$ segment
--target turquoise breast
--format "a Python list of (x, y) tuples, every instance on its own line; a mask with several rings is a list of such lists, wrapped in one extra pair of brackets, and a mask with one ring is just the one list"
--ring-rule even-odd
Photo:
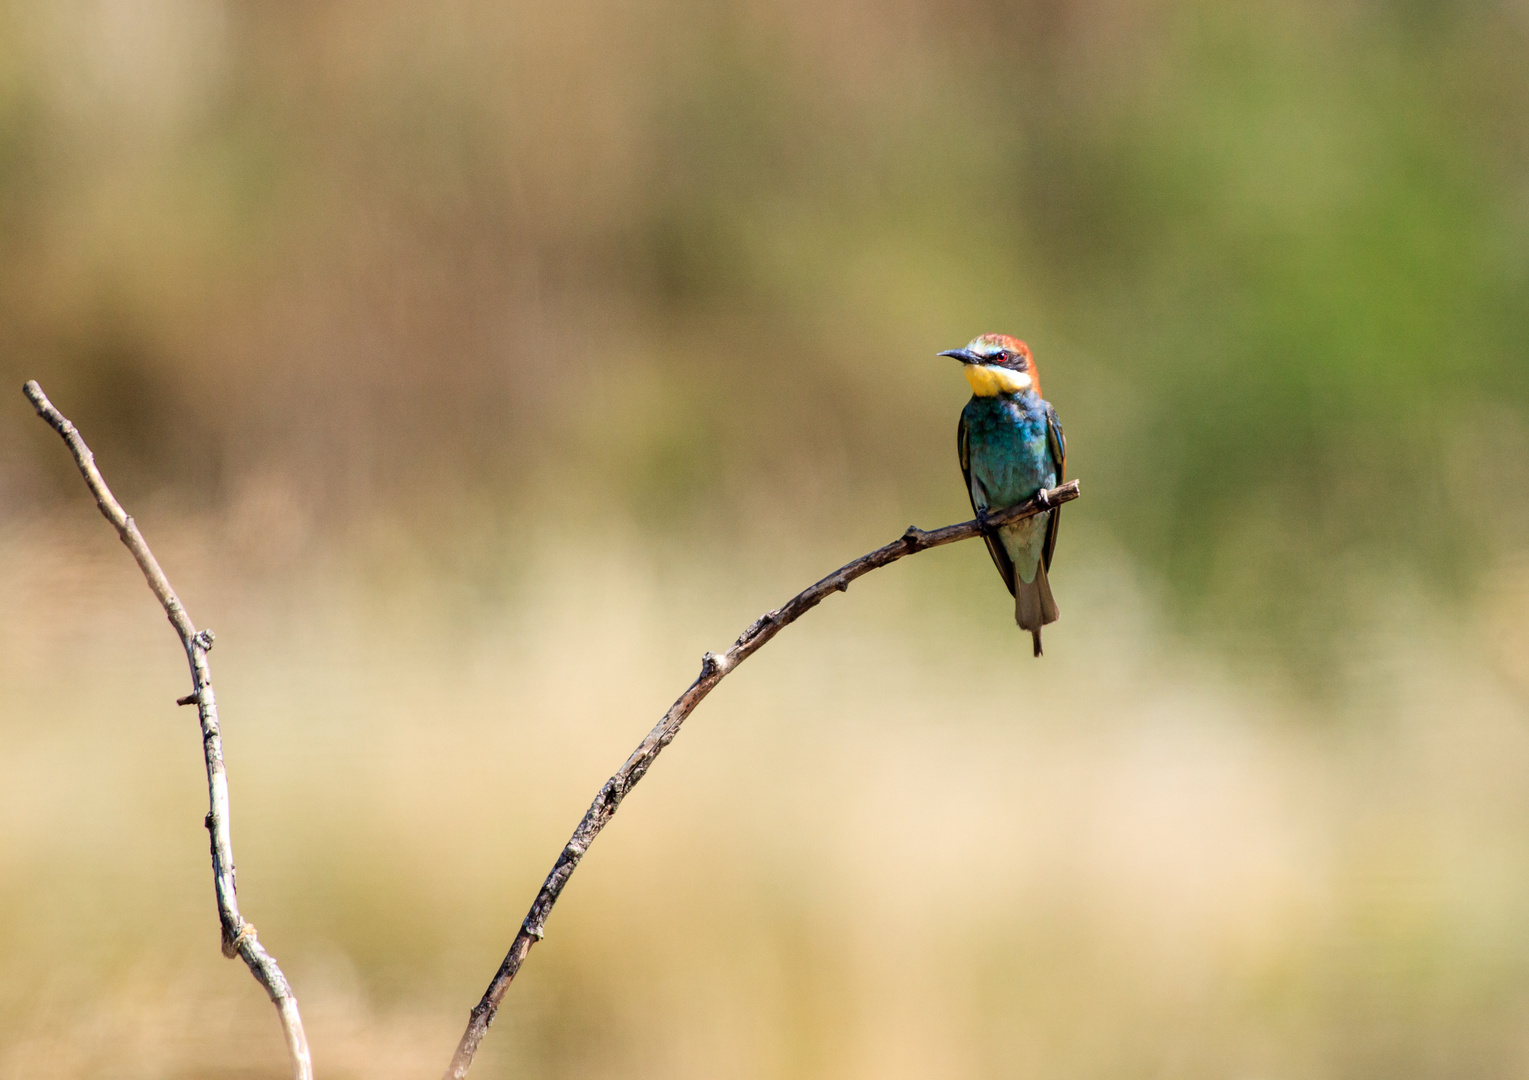
[[(974, 396), (962, 412), (966, 427), (973, 504), (994, 511), (1032, 498), (1039, 489), (1057, 486), (1058, 471), (1050, 449), (1045, 410), (1038, 395), (1031, 391), (1022, 395)], [(1046, 529), (1050, 516), (1049, 512), (1000, 528), (999, 534), (1021, 580), (1032, 581), (1043, 550)]]
[(976, 502), (991, 509), (1002, 508), (1029, 499), (1042, 487), (1056, 486), (1057, 472), (1049, 446), (1045, 411), (1038, 396), (1032, 392), (1019, 396), (973, 397), (965, 407), (964, 416), (968, 432), (969, 464)]

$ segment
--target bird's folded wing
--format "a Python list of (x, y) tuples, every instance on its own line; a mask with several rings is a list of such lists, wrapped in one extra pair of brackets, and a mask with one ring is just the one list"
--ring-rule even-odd
[[(1065, 480), (1065, 439), (1062, 428), (1052, 406), (1046, 401), (1045, 406), (1047, 425), (1048, 446), (1056, 466), (1056, 482), (1059, 486)], [(1050, 512), (1043, 549), (1043, 562), (1046, 569), (1050, 568), (1055, 547), (1060, 515), (1060, 507), (1055, 507)]]
[[(978, 513), (980, 509), (973, 488), (970, 467), (969, 434), (964, 412), (958, 428), (958, 447), (960, 463), (968, 494), (974, 513)], [(992, 559), (1012, 596), (1016, 590), (1014, 566), (1006, 551), (993, 535), (984, 534), (984, 540)]]

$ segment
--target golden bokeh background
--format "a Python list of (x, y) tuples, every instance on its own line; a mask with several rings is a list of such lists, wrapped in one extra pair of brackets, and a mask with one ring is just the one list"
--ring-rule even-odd
[(321, 1078), (437, 1076), (547, 869), (596, 790), (698, 670), (700, 657), (824, 572), (902, 532), (966, 517), (953, 439), (966, 384), (935, 352), (997, 330), (1031, 342), (1085, 495), (1067, 510), (1053, 581), (1064, 615), (1036, 663), (979, 544), (939, 549), (875, 574), (792, 627), (710, 697), (582, 864), (491, 1032), (472, 1075), (836, 1080), (1529, 1077), (1529, 10), (1522, 1), (1102, 0), (566, 3), (35, 0), (0, 3), (0, 384), (16, 388), (0, 424), (0, 1077), (277, 1078), (287, 1071), (272, 1008), (243, 969), (220, 958), (204, 830), (205, 784), (182, 656), (150, 593), (18, 387), (33, 377), (80, 427), (215, 649), (242, 907), (295, 984)]

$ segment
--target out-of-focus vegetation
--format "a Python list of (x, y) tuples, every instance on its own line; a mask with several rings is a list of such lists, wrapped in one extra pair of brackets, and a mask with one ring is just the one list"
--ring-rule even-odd
[(0, 3), (0, 389), (0, 698), (0, 1076), (280, 1076), (276, 1027), (256, 986), (219, 956), (201, 825), (202, 778), (175, 641), (52, 437), (14, 390), (33, 376), (81, 427), (200, 622), (216, 628), (243, 904), (298, 986), (322, 1076), (434, 1075), (553, 856), (599, 784), (715, 646), (816, 575), (901, 531), (965, 516), (953, 439), (965, 381), (934, 353), (995, 329), (1030, 341), (1086, 492), (1067, 512), (1054, 580), (1064, 614), (1039, 665), (1021, 654), (1001, 585), (975, 544), (919, 556), (825, 605), (711, 698), (581, 870), (487, 1043), (484, 1076), (994, 1077), (1519, 1076), (1529, 1067), (1529, 628), (1529, 10), (1522, 2), (1103, 0), (570, 4), (63, 0)]
[[(327, 521), (394, 512), (428, 535), (439, 512), (619, 502), (648, 524), (681, 531), (756, 499), (852, 507), (880, 497), (930, 520), (958, 507), (947, 449), (961, 386), (931, 353), (990, 328), (1030, 338), (1091, 487), (1086, 516), (1171, 585), (1190, 624), (1273, 638), (1304, 662), (1379, 577), (1410, 576), (1445, 611), (1526, 522), (1529, 301), (1529, 50), (1521, 5), (1131, 2), (545, 5), (376, 3), (281, 6), (188, 0), (103, 3), (9, 4), (0, 23), (0, 374), (37, 376), (91, 426), (130, 490), (168, 489), (199, 505), (229, 506), (272, 486)], [(8, 502), (55, 494), (66, 473), (51, 448), (6, 426)]]

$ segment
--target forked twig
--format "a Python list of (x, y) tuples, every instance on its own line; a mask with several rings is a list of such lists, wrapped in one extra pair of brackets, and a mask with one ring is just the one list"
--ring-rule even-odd
[(99, 508), (132, 554), (182, 642), (190, 667), (194, 693), (178, 700), (178, 704), (197, 704), (207, 771), (210, 809), (204, 821), (211, 837), (211, 853), (224, 956), (240, 956), (276, 1006), (291, 1058), (294, 1080), (313, 1080), (311, 1058), (295, 997), (278, 964), (257, 940), (254, 925), (244, 920), (238, 909), (229, 820), (227, 778), (222, 752), (219, 722), (207, 656), (215, 638), (210, 628), (198, 631), (136, 526), (113, 495), (96, 466), (93, 455), (72, 423), (51, 404), (36, 381), (27, 381), (23, 391), (36, 410), (64, 439)]
[(445, 1076), (445, 1080), (463, 1080), (505, 994), (532, 946), (544, 936), (545, 921), (563, 889), (593, 840), (609, 821), (624, 798), (649, 769), (660, 752), (676, 737), (684, 721), (707, 694), (731, 671), (782, 630), (834, 592), (844, 592), (853, 580), (913, 553), (982, 535), (983, 530), (1030, 517), (1079, 496), (1078, 481), (1072, 481), (1013, 507), (988, 514), (984, 522), (972, 520), (927, 532), (911, 526), (899, 539), (857, 559), (810, 586), (782, 606), (759, 617), (723, 655), (704, 654), (700, 674), (652, 730), (614, 776), (605, 783), (554, 864), (503, 961), (478, 1005), (471, 1010), (470, 1020)]

